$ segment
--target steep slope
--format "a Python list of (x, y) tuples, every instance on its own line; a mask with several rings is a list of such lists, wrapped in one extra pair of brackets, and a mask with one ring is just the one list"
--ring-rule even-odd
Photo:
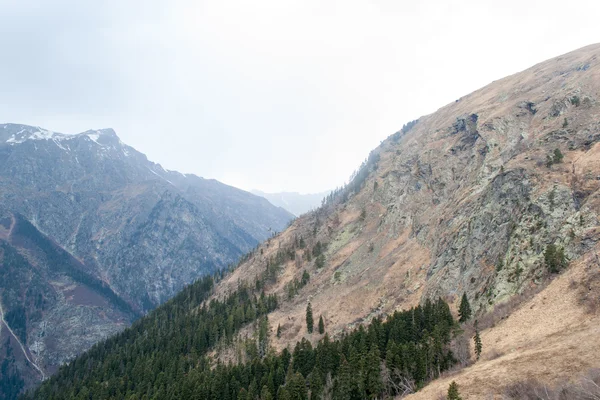
[[(194, 296), (195, 286), (179, 296), (176, 303), (157, 310), (158, 318), (147, 320), (156, 336), (147, 337), (140, 325), (97, 348), (69, 366), (29, 398), (58, 398), (67, 391), (73, 399), (93, 384), (93, 398), (115, 392), (115, 397), (139, 396), (192, 399), (200, 393), (226, 394), (232, 398), (285, 398), (291, 391), (305, 399), (307, 388), (330, 387), (324, 391), (345, 399), (399, 392), (389, 387), (393, 377), (381, 383), (381, 371), (391, 373), (390, 365), (402, 365), (399, 384), (426, 383), (454, 363), (448, 351), (448, 335), (456, 327), (443, 300), (455, 307), (465, 292), (478, 319), (520, 293), (542, 291), (519, 307), (513, 315), (483, 332), (484, 359), (454, 376), (472, 399), (489, 394), (475, 387), (486, 372), (509, 384), (512, 370), (555, 381), (560, 375), (534, 365), (547, 356), (555, 357), (549, 366), (576, 375), (598, 362), (595, 347), (578, 343), (586, 335), (592, 344), (598, 340), (597, 311), (583, 307), (599, 303), (597, 282), (600, 235), (600, 123), (600, 45), (593, 45), (545, 62), (491, 84), (403, 127), (376, 148), (346, 186), (330, 195), (322, 208), (296, 219), (288, 229), (262, 243), (214, 287)], [(308, 332), (307, 306), (310, 302), (315, 324), (322, 316), (325, 333), (338, 340), (332, 344), (322, 333)], [(150, 359), (146, 341), (171, 361)], [(438, 395), (440, 387), (433, 386), (425, 398)], [(177, 385), (172, 385), (159, 368), (165, 368)], [(372, 318), (392, 315), (388, 324)], [(210, 361), (200, 356), (212, 348)], [(445, 391), (449, 381), (439, 381)], [(277, 308), (268, 300), (277, 297)], [(370, 322), (368, 328), (351, 331)]]
[[(8, 276), (1, 285), (4, 310), (7, 315), (21, 314), (26, 328), (23, 339), (38, 359), (43, 370), (51, 372), (61, 364), (98, 341), (130, 324), (133, 319), (169, 299), (185, 285), (206, 274), (210, 274), (237, 261), (240, 256), (277, 231), (282, 230), (294, 216), (261, 198), (215, 181), (165, 170), (122, 142), (112, 130), (89, 131), (76, 135), (65, 135), (26, 125), (0, 124), (0, 205), (7, 228), (2, 239), (7, 251), (24, 257), (26, 267), (18, 276)], [(99, 297), (100, 309), (94, 304), (77, 304), (70, 308), (68, 297), (74, 293), (76, 298)], [(34, 301), (41, 293), (48, 293), (44, 307)], [(20, 304), (26, 304), (26, 312), (19, 311)], [(99, 312), (105, 314), (99, 318), (93, 314)], [(15, 286), (18, 278), (22, 286)], [(28, 378), (36, 374), (24, 373)]]
[(158, 165), (148, 161), (144, 155), (123, 144), (112, 130), (91, 131), (71, 136), (54, 133), (38, 128), (10, 124), (0, 126), (0, 184), (2, 188), (0, 201), (7, 209), (20, 213), (39, 229), (83, 262), (92, 273), (106, 282), (140, 310), (147, 310), (164, 301), (200, 274), (224, 267), (276, 231), (282, 229), (292, 217), (286, 211), (272, 207), (266, 200), (221, 183), (165, 170)]
[[(593, 45), (542, 63), (522, 72), (495, 82), (407, 125), (376, 148), (346, 188), (331, 195), (327, 206), (297, 219), (289, 229), (261, 246), (253, 255), (217, 287), (217, 296), (231, 290), (240, 281), (253, 282), (276, 259), (277, 251), (294, 252), (295, 260), (281, 263), (276, 282), (268, 286), (268, 292), (285, 295), (294, 279), (299, 281), (304, 270), (310, 273), (310, 282), (291, 300), (270, 315), (271, 325), (284, 327), (281, 339), (273, 339), (279, 349), (303, 338), (304, 312), (308, 300), (312, 301), (314, 313), (324, 315), (329, 332), (341, 332), (351, 324), (440, 296), (456, 303), (464, 291), (477, 311), (483, 311), (540, 281), (549, 274), (544, 261), (544, 252), (550, 243), (563, 247), (568, 260), (575, 261), (592, 250), (598, 240), (600, 201), (600, 125), (598, 118), (600, 111), (600, 45)], [(315, 261), (317, 242), (324, 246), (323, 268), (318, 268)], [(564, 158), (554, 164), (556, 148)], [(305, 250), (297, 245), (300, 238), (306, 243)]]
[[(582, 306), (582, 300), (588, 296), (595, 296), (594, 303), (596, 307), (600, 304), (600, 261), (596, 259), (600, 246), (591, 254), (572, 264), (568, 271), (556, 279), (546, 288), (494, 326), (482, 332), (481, 336), (484, 347), (480, 361), (456, 374), (435, 381), (416, 394), (405, 398), (411, 400), (438, 398), (440, 394), (445, 394), (451, 381), (457, 382), (464, 399), (486, 399), (502, 394), (503, 389), (515, 383), (536, 380), (550, 386), (562, 383), (567, 380), (576, 381), (587, 374), (591, 369), (600, 367), (600, 349), (597, 344), (600, 340), (600, 313), (588, 310)], [(596, 276), (593, 281), (588, 280), (590, 276)]]
[[(0, 363), (11, 367), (0, 370), (0, 393), (7, 399), (14, 398), (21, 388), (28, 387), (55, 372), (59, 365), (73, 358), (99, 341), (122, 330), (131, 323), (138, 314), (103, 282), (89, 274), (81, 263), (41, 233), (21, 216), (4, 211), (0, 215), (2, 223), (0, 230), (0, 315), (2, 319), (0, 331)], [(9, 385), (12, 380), (18, 384)]]
[(295, 192), (267, 193), (257, 190), (251, 190), (252, 193), (265, 198), (274, 205), (285, 209), (295, 215), (299, 216), (308, 212), (316, 209), (322, 204), (322, 200), (330, 193), (329, 191), (325, 192), (310, 194), (303, 194)]

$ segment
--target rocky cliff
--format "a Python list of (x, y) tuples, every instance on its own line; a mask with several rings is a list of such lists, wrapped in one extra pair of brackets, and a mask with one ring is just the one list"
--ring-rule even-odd
[[(293, 216), (284, 210), (273, 206), (267, 200), (216, 181), (166, 170), (120, 140), (112, 129), (90, 131), (75, 135), (65, 135), (30, 126), (7, 124), (0, 126), (0, 206), (2, 210), (0, 237), (3, 278), (0, 282), (2, 314), (9, 317), (1, 326), (12, 328), (16, 336), (7, 329), (1, 330), (4, 347), (0, 349), (0, 358), (5, 358), (7, 348), (21, 357), (14, 360), (22, 371), (35, 364), (45, 374), (99, 340), (127, 326), (132, 320), (167, 300), (184, 286), (201, 276), (222, 269), (277, 231), (284, 229)], [(39, 380), (41, 373), (34, 369), (23, 375)], [(16, 337), (20, 338), (24, 350), (19, 352)], [(23, 361), (23, 352), (32, 359)], [(23, 329), (15, 330), (14, 323)]]

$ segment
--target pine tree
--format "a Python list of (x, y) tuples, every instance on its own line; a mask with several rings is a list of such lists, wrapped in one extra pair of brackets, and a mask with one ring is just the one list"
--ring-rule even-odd
[(296, 372), (292, 377), (290, 381), (286, 382), (287, 389), (289, 396), (290, 400), (306, 400), (308, 397), (305, 380), (303, 376), (300, 372)]
[(265, 315), (259, 322), (259, 338), (258, 347), (259, 357), (263, 357), (267, 354), (269, 339), (268, 341), (269, 331), (270, 331), (269, 326), (268, 317)]
[(325, 256), (324, 254), (320, 254), (316, 259), (315, 261), (315, 265), (317, 269), (320, 269), (324, 267), (325, 265), (325, 260), (326, 262)]
[(314, 257), (318, 257), (322, 252), (323, 249), (320, 241), (317, 241), (316, 245), (313, 247), (312, 254)]
[(321, 315), (319, 319), (318, 328), (319, 334), (324, 334), (325, 330), (324, 323), (322, 315)]
[(475, 334), (473, 338), (474, 340), (476, 357), (478, 361), (479, 360), (481, 355), (482, 349), (482, 344), (478, 328), (478, 323), (479, 322), (475, 321)]
[(311, 394), (310, 399), (316, 399), (320, 398), (320, 394), (322, 393), (324, 387), (324, 383), (321, 371), (317, 368), (315, 368), (310, 375), (310, 390)]
[(262, 387), (261, 393), (260, 400), (273, 400), (273, 397), (267, 386), (266, 385)]
[(276, 336), (278, 337), (276, 338), (280, 338), (281, 336), (281, 326), (282, 325), (278, 324)]
[(367, 392), (369, 398), (374, 399), (379, 398), (379, 396), (383, 390), (383, 384), (381, 376), (380, 365), (380, 359), (377, 346), (373, 348), (367, 355), (365, 361), (365, 388)]
[(301, 286), (305, 286), (310, 280), (310, 273), (309, 275), (308, 271), (304, 270), (301, 280)]
[(548, 244), (544, 253), (544, 258), (545, 264), (548, 269), (551, 273), (558, 273), (562, 269), (566, 267), (567, 263), (566, 258), (564, 253), (564, 249), (553, 244)]
[(345, 400), (349, 399), (352, 391), (353, 381), (354, 376), (351, 368), (344, 356), (342, 354), (341, 358), (341, 362), (337, 379), (335, 384), (333, 396), (334, 400)]
[(365, 220), (367, 215), (366, 210), (364, 207), (361, 210), (360, 217), (359, 217), (361, 222)]
[(556, 148), (553, 153), (553, 160), (555, 164), (557, 163), (561, 163), (564, 157), (564, 156), (560, 150), (561, 149)]
[(467, 297), (466, 292), (463, 294), (459, 308), (459, 322), (463, 323), (469, 320), (471, 316), (472, 311)]
[(454, 381), (453, 380), (449, 386), (447, 397), (447, 400), (462, 400), (462, 398), (459, 393), (458, 388), (458, 384)]
[(310, 303), (308, 303), (306, 310), (306, 320), (308, 334), (313, 332), (313, 323), (314, 325), (313, 317), (312, 308)]

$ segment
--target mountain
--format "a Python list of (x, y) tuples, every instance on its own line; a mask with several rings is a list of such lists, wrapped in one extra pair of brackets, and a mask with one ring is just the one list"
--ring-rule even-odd
[[(197, 283), (132, 327), (77, 359), (27, 398), (73, 398), (77, 396), (143, 398), (308, 398), (308, 391), (330, 398), (381, 398), (412, 394), (408, 398), (443, 398), (453, 380), (466, 398), (527, 398), (528, 389), (572, 381), (560, 391), (570, 399), (591, 398), (576, 393), (597, 392), (598, 377), (579, 380), (600, 361), (600, 258), (600, 45), (592, 45), (547, 61), (493, 83), (404, 126), (374, 149), (347, 186), (328, 195), (323, 206), (296, 219), (286, 230), (262, 243), (226, 276)], [(483, 351), (477, 358), (471, 345), (474, 335), (482, 339)], [(459, 304), (469, 302), (471, 313), (462, 312), (457, 323)]]
[(257, 190), (252, 190), (251, 193), (265, 198), (274, 205), (283, 208), (293, 214), (299, 216), (317, 208), (322, 204), (322, 200), (330, 193), (330, 191), (312, 194), (302, 194), (295, 192), (267, 193)]
[[(28, 355), (30, 362), (18, 364), (21, 372), (36, 364), (47, 376), (60, 365), (100, 340), (128, 326), (134, 319), (161, 304), (199, 277), (223, 269), (275, 232), (284, 229), (293, 216), (262, 198), (213, 180), (166, 170), (120, 140), (112, 129), (89, 131), (75, 135), (66, 135), (31, 126), (0, 124), (0, 206), (2, 226), (0, 242), (4, 278), (0, 280), (3, 326), (12, 328), (16, 335), (9, 334), (9, 329), (1, 329), (0, 361), (10, 345), (12, 355)], [(22, 376), (40, 378), (37, 367)]]
[[(296, 220), (286, 231), (272, 239), (276, 244), (245, 263), (220, 284), (224, 289), (234, 286), (238, 280), (249, 280), (261, 270), (270, 253), (290, 245), (301, 236), (311, 249), (319, 242), (325, 249), (326, 267), (317, 271), (319, 278), (306, 293), (325, 310), (336, 310), (331, 322), (340, 330), (358, 317), (390, 312), (397, 308), (440, 296), (456, 298), (465, 291), (480, 311), (521, 291), (544, 275), (544, 252), (548, 243), (563, 247), (567, 258), (573, 262), (593, 250), (597, 240), (600, 175), (598, 160), (600, 133), (597, 117), (600, 87), (599, 44), (542, 63), (522, 72), (497, 81), (405, 126), (374, 150), (351, 182), (343, 189), (328, 196), (325, 206)], [(301, 262), (288, 263), (295, 273), (284, 274), (287, 280), (314, 266), (306, 261), (306, 253)], [(273, 316), (287, 320), (290, 312), (300, 316), (306, 301), (298, 301), (294, 309)], [(289, 339), (300, 339), (300, 334)]]

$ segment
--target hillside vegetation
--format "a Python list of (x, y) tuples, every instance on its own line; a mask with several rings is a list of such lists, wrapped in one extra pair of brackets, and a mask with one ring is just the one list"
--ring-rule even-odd
[[(539, 286), (568, 265), (593, 252), (600, 238), (599, 214), (600, 210), (600, 62), (600, 45), (593, 45), (539, 64), (525, 71), (495, 82), (407, 125), (374, 150), (347, 186), (334, 192), (324, 207), (298, 219), (286, 231), (264, 243), (216, 287), (216, 297), (221, 296), (236, 287), (240, 281), (255, 282), (282, 252), (290, 254), (277, 268), (276, 278), (266, 286), (267, 292), (287, 296), (286, 289), (306, 271), (310, 274), (310, 282), (292, 298), (270, 315), (272, 325), (286, 327), (274, 345), (281, 349), (303, 338), (302, 326), (306, 304), (310, 299), (315, 314), (323, 314), (329, 332), (339, 333), (354, 324), (441, 296), (455, 307), (465, 291), (476, 313), (483, 313), (515, 295)], [(548, 250), (554, 248), (554, 254), (547, 260)]]
[[(179, 296), (181, 321), (190, 321), (238, 298), (240, 291), (249, 290), (242, 324), (225, 322), (231, 315), (227, 311), (205, 322), (210, 325), (223, 321), (209, 349), (193, 350), (193, 323), (175, 331), (177, 341), (164, 333), (180, 323), (145, 331), (130, 330), (81, 358), (43, 385), (34, 398), (86, 397), (86, 390), (117, 398), (283, 398), (302, 399), (319, 394), (324, 398), (375, 398), (405, 394), (422, 388), (415, 398), (435, 398), (445, 393), (453, 380), (466, 399), (503, 395), (506, 386), (530, 377), (551, 383), (585, 374), (599, 359), (593, 345), (599, 338), (597, 319), (600, 227), (598, 216), (600, 212), (600, 45), (593, 45), (545, 62), (491, 84), (407, 125), (374, 149), (346, 186), (333, 191), (322, 208), (298, 218), (288, 229), (258, 246), (202, 296), (208, 299), (198, 307)], [(140, 343), (159, 340), (169, 347), (169, 367), (149, 362), (155, 354), (158, 361), (167, 353), (160, 346), (144, 351), (135, 350)], [(471, 318), (461, 325), (455, 322), (461, 302), (470, 304)], [(278, 306), (257, 310), (256, 301), (275, 298)], [(480, 338), (484, 351), (477, 357), (471, 336)], [(326, 362), (330, 344), (339, 358)], [(144, 323), (162, 326), (161, 319), (151, 316)], [(125, 361), (128, 351), (140, 353)], [(352, 385), (346, 385), (344, 376), (352, 376)], [(446, 376), (427, 386), (428, 380)], [(146, 375), (137, 370), (150, 366)], [(210, 329), (203, 323), (200, 332)]]

